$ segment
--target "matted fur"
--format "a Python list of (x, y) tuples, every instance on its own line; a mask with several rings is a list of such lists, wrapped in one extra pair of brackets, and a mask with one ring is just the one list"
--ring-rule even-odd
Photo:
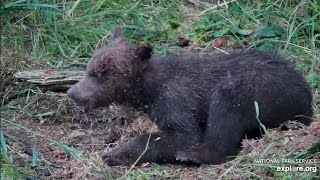
[(147, 143), (148, 149), (137, 163), (150, 162), (165, 163), (190, 162), (200, 164), (205, 163), (214, 164), (226, 161), (228, 156), (233, 156), (237, 154), (243, 137), (259, 137), (262, 133), (258, 119), (257, 121), (255, 102), (259, 104), (259, 121), (268, 128), (274, 128), (289, 120), (296, 120), (307, 125), (311, 122), (312, 110), (312, 95), (309, 87), (302, 75), (294, 69), (293, 65), (278, 55), (255, 50), (232, 52), (228, 55), (224, 54), (209, 54), (201, 56), (197, 54), (171, 55), (160, 57), (152, 56), (152, 48), (150, 43), (143, 43), (138, 46), (133, 45), (124, 39), (120, 30), (116, 29), (113, 41), (106, 47), (98, 51), (89, 63), (85, 77), (68, 91), (68, 96), (74, 100), (77, 104), (87, 110), (94, 107), (107, 106), (113, 102), (124, 104), (143, 109), (157, 125), (161, 132), (150, 134), (143, 134), (130, 143), (102, 157), (108, 165), (129, 165), (135, 162), (144, 151)]

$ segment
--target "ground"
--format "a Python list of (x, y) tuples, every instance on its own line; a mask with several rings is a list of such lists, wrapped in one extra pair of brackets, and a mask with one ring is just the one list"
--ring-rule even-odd
[[(129, 167), (107, 167), (101, 163), (100, 156), (121, 144), (131, 140), (139, 133), (157, 131), (146, 115), (139, 112), (129, 113), (116, 106), (110, 108), (99, 109), (86, 115), (70, 103), (64, 94), (49, 92), (43, 93), (36, 92), (27, 100), (13, 100), (2, 108), (1, 118), (3, 118), (2, 129), (13, 160), (13, 165), (23, 172), (28, 177), (39, 176), (43, 179), (61, 178), (66, 179), (81, 179), (85, 177), (89, 179), (96, 179), (108, 177), (116, 178), (123, 177), (130, 177), (146, 179), (152, 178), (169, 179), (210, 179), (210, 177), (222, 177), (239, 179), (241, 177), (262, 178), (282, 176), (277, 174), (272, 166), (286, 166), (280, 163), (262, 165), (253, 161), (257, 159), (275, 159), (288, 158), (288, 156), (306, 157), (305, 153), (313, 159), (320, 160), (320, 155), (314, 152), (319, 151), (320, 121), (314, 122), (311, 126), (293, 130), (283, 131), (279, 129), (269, 131), (262, 139), (251, 140), (244, 140), (242, 150), (238, 158), (230, 162), (219, 165), (206, 165), (199, 167), (187, 167), (179, 165), (166, 165), (144, 164), (129, 171)], [(121, 135), (115, 143), (106, 144), (111, 125), (119, 117), (133, 118), (129, 125), (125, 123), (120, 130)], [(37, 153), (37, 166), (29, 169), (24, 169), (26, 165), (31, 165), (33, 157), (35, 144)], [(307, 165), (314, 167), (320, 164), (312, 163)], [(304, 175), (297, 173), (298, 177)], [(312, 152), (312, 148), (318, 148)], [(293, 129), (298, 125), (294, 124)]]
[[(166, 1), (140, 1), (136, 3), (123, 1), (106, 4), (102, 1), (69, 1), (52, 4), (32, 3), (28, 5), (13, 1), (4, 2), (1, 14), (4, 20), (1, 24), (1, 65), (0, 69), (1, 125), (1, 179), (37, 179), (109, 179), (213, 179), (213, 177), (224, 179), (319, 179), (320, 175), (320, 91), (319, 16), (320, 8), (316, 1), (273, 3), (266, 1), (255, 1), (244, 3), (230, 1), (226, 4), (216, 6), (198, 1), (190, 1), (183, 3), (174, 0)], [(84, 114), (68, 100), (64, 92), (45, 91), (24, 82), (16, 82), (12, 75), (16, 72), (24, 70), (60, 68), (71, 63), (86, 63), (96, 47), (99, 47), (108, 36), (113, 24), (124, 24), (126, 34), (134, 42), (148, 40), (154, 43), (157, 54), (214, 51), (222, 52), (227, 48), (246, 48), (253, 47), (271, 51), (277, 51), (296, 60), (299, 70), (303, 72), (313, 90), (314, 98), (315, 122), (307, 127), (292, 123), (289, 130), (285, 131), (281, 128), (269, 130), (262, 139), (247, 139), (243, 141), (242, 151), (233, 161), (219, 165), (205, 165), (198, 167), (188, 167), (180, 165), (170, 165), (144, 164), (138, 167), (108, 167), (101, 162), (101, 155), (145, 132), (153, 132), (158, 130), (145, 114), (121, 106), (113, 105), (108, 108), (103, 108)], [(275, 162), (256, 162), (260, 160), (303, 159), (316, 159), (317, 163), (297, 164), (292, 166), (303, 166), (318, 167), (317, 172), (289, 172), (279, 172), (276, 167), (288, 167), (288, 164)], [(111, 134), (118, 140), (113, 143), (106, 143)], [(309, 8), (310, 12), (304, 11)]]

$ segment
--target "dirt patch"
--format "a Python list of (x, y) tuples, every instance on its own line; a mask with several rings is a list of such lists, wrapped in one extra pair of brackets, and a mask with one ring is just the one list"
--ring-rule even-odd
[[(31, 164), (32, 152), (35, 143), (40, 154), (39, 159), (40, 167), (34, 170), (39, 177), (44, 173), (38, 173), (39, 169), (46, 170), (50, 170), (51, 177), (75, 178), (72, 174), (77, 174), (85, 172), (79, 167), (72, 167), (75, 166), (88, 167), (88, 160), (84, 160), (80, 162), (76, 162), (72, 157), (72, 153), (68, 154), (63, 147), (59, 147), (55, 141), (61, 144), (80, 151), (86, 156), (91, 155), (95, 156), (99, 159), (100, 155), (109, 151), (113, 148), (117, 147), (119, 143), (125, 143), (131, 140), (136, 135), (150, 130), (155, 131), (156, 129), (152, 127), (152, 122), (143, 114), (128, 108), (117, 106), (112, 106), (109, 108), (94, 110), (88, 113), (84, 113), (76, 107), (66, 98), (65, 94), (49, 92), (45, 93), (41, 93), (34, 90), (30, 90), (29, 96), (12, 101), (1, 108), (2, 128), (8, 144), (12, 149), (15, 165), (22, 168), (26, 165)], [(110, 143), (110, 139), (115, 142)], [(109, 136), (113, 133), (113, 137)], [(77, 168), (79, 172), (75, 172)]]

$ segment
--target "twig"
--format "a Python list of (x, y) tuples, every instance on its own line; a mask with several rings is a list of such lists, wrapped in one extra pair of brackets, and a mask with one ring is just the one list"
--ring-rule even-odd
[(225, 6), (226, 9), (228, 9), (228, 4), (229, 4), (236, 1), (237, 0), (233, 0), (227, 1), (223, 0), (223, 4), (222, 2), (220, 5), (219, 0), (217, 5), (213, 5), (210, 7), (201, 12), (200, 11), (200, 16), (201, 16), (208, 12), (209, 11), (211, 11), (217, 9), (217, 8)]
[[(149, 133), (149, 134), (147, 143), (144, 150), (134, 163), (132, 164), (130, 168), (126, 173), (124, 177), (126, 177), (131, 171), (139, 161), (145, 153), (146, 153), (148, 149), (151, 136), (152, 132)], [(152, 122), (155, 123), (155, 122), (156, 121)]]
[(231, 164), (233, 165), (231, 166), (222, 174), (218, 177), (218, 180), (219, 180), (224, 176), (227, 174), (234, 168), (235, 164)]

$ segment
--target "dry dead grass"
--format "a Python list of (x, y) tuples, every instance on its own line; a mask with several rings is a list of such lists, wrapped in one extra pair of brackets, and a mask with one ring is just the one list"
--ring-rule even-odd
[[(3, 123), (2, 129), (4, 132), (14, 160), (14, 165), (19, 169), (31, 164), (33, 144), (37, 144), (38, 150), (40, 155), (38, 164), (39, 166), (27, 173), (33, 174), (36, 173), (46, 179), (54, 178), (77, 179), (81, 179), (85, 177), (88, 179), (97, 179), (108, 176), (116, 178), (124, 176), (129, 177), (182, 179), (209, 179), (213, 177), (219, 177), (225, 179), (260, 178), (271, 178), (279, 176), (273, 172), (271, 165), (258, 165), (254, 163), (254, 159), (262, 158), (275, 158), (280, 159), (295, 155), (302, 152), (308, 152), (313, 145), (320, 142), (320, 120), (316, 121), (309, 126), (294, 130), (291, 129), (287, 131), (275, 130), (270, 131), (269, 136), (254, 140), (244, 140), (242, 151), (236, 159), (227, 163), (219, 165), (206, 165), (199, 167), (188, 167), (177, 165), (164, 165), (160, 166), (147, 163), (128, 172), (129, 167), (107, 167), (102, 164), (100, 157), (104, 153), (108, 152), (122, 144), (130, 141), (139, 134), (157, 131), (156, 127), (149, 120), (147, 116), (138, 112), (130, 112), (120, 107), (114, 106), (109, 109), (99, 109), (90, 114), (79, 114), (79, 111), (71, 104), (67, 101), (65, 96), (61, 94), (51, 93), (42, 94), (40, 93), (29, 98), (31, 103), (26, 109), (24, 100), (12, 101), (6, 105), (6, 110), (2, 112), (1, 117), (20, 125), (30, 130), (30, 132), (11, 124)], [(105, 142), (110, 132), (111, 125), (117, 118), (124, 117), (132, 122), (127, 122), (117, 125), (120, 135), (114, 143), (108, 144)], [(61, 143), (73, 148), (80, 150), (85, 154), (79, 162), (74, 159), (65, 151), (48, 140), (48, 139), (57, 140)], [(51, 116), (37, 117), (33, 115), (42, 114), (46, 112), (53, 112)], [(43, 175), (43, 171), (50, 171), (51, 175), (47, 177)], [(320, 159), (319, 154), (311, 158)], [(294, 174), (299, 178), (299, 173)]]

